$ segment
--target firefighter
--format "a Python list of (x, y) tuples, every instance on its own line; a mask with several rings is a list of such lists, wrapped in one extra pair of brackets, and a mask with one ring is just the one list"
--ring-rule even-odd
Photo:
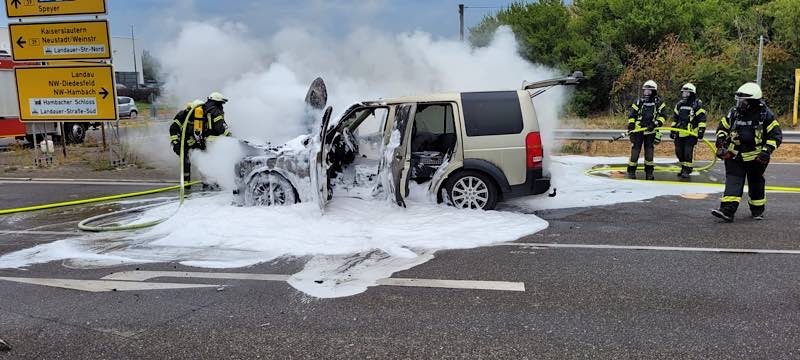
[(724, 160), (726, 172), (725, 190), (718, 210), (712, 210), (713, 215), (727, 222), (732, 222), (742, 197), (745, 180), (748, 185), (749, 205), (752, 217), (762, 221), (766, 202), (764, 173), (773, 153), (782, 142), (782, 130), (773, 113), (762, 100), (762, 90), (758, 84), (749, 82), (739, 88), (735, 96), (737, 103), (720, 122), (717, 132), (717, 157)]
[[(645, 155), (645, 175), (647, 180), (654, 180), (653, 172), (654, 170), (654, 147), (660, 140), (661, 134), (655, 128), (663, 126), (666, 118), (665, 111), (665, 105), (658, 96), (657, 91), (658, 87), (656, 82), (652, 80), (648, 80), (642, 87), (642, 95), (630, 108), (628, 123), (628, 133), (632, 146), (630, 160), (628, 164), (627, 173), (628, 178), (635, 179), (638, 162), (642, 147), (644, 147)], [(632, 131), (644, 129), (643, 131), (634, 132)]]
[(215, 91), (211, 93), (205, 103), (202, 107), (202, 113), (195, 109), (195, 119), (201, 118), (205, 115), (201, 138), (202, 140), (202, 148), (205, 149), (205, 141), (212, 141), (219, 136), (230, 136), (231, 132), (228, 129), (228, 124), (225, 123), (225, 112), (222, 106), (229, 101), (221, 94)]
[(695, 146), (699, 140), (703, 138), (706, 127), (706, 110), (704, 109), (702, 101), (697, 98), (696, 91), (696, 87), (690, 83), (686, 83), (681, 90), (681, 99), (675, 106), (671, 127), (685, 129), (690, 133), (671, 131), (670, 138), (674, 140), (675, 149), (675, 153), (681, 165), (681, 171), (676, 175), (681, 178), (688, 179), (693, 170), (693, 154)]
[(194, 109), (204, 104), (201, 100), (195, 100), (186, 104), (185, 108), (178, 112), (175, 116), (169, 129), (171, 145), (176, 155), (180, 156), (181, 138), (181, 129), (184, 128), (184, 155), (183, 159), (184, 167), (183, 178), (187, 183), (191, 178), (191, 164), (189, 158), (189, 150), (200, 147), (192, 132), (192, 125), (188, 124), (189, 118)]

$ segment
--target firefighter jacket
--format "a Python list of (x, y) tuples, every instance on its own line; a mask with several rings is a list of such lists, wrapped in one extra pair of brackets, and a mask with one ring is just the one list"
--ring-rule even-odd
[[(694, 134), (705, 132), (707, 114), (702, 102), (698, 99), (693, 97), (689, 99), (682, 99), (675, 105), (671, 127), (676, 128), (685, 129)], [(691, 134), (680, 132), (677, 137), (697, 137)]]
[[(662, 127), (666, 119), (666, 107), (659, 97), (655, 97), (651, 99), (643, 99), (641, 98), (631, 105), (628, 118), (628, 130), (636, 130), (651, 127)], [(645, 135), (653, 134), (657, 131), (645, 131)]]
[(204, 121), (203, 138), (211, 140), (215, 137), (220, 136), (230, 136), (230, 132), (224, 118), (224, 112), (221, 106), (214, 101), (208, 101), (202, 105), (202, 110), (204, 113)]
[(743, 112), (734, 107), (721, 120), (717, 132), (717, 146), (726, 148), (744, 161), (752, 161), (763, 151), (770, 154), (782, 143), (782, 130), (774, 114), (762, 101), (758, 107)]
[(187, 149), (197, 147), (198, 143), (193, 133), (192, 125), (190, 121), (190, 116), (194, 109), (191, 107), (187, 107), (176, 114), (169, 129), (171, 144), (174, 146), (179, 145), (181, 137), (181, 129), (184, 128), (184, 136)]

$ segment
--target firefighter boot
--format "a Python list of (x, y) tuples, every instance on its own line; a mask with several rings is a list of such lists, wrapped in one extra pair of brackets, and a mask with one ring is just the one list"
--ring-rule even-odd
[(652, 165), (645, 165), (646, 180), (655, 180), (654, 175), (654, 166)]
[(726, 213), (723, 209), (714, 209), (716, 210), (712, 210), (712, 215), (725, 221), (726, 222), (730, 223), (734, 221), (734, 216), (735, 215)]
[(630, 179), (636, 179), (636, 171), (637, 167), (635, 166), (628, 166), (627, 171), (627, 178)]

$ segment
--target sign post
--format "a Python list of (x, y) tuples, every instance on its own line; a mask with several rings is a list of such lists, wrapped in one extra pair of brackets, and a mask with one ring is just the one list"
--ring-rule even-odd
[(793, 127), (797, 127), (798, 123), (798, 101), (800, 97), (800, 69), (796, 69), (795, 74), (795, 91), (794, 96), (793, 119)]
[(17, 61), (41, 61), (91, 59), (111, 59), (109, 28), (107, 20), (93, 20), (91, 21), (51, 22), (29, 23), (9, 23), (9, 29), (13, 59)]
[(69, 121), (73, 122), (86, 121), (92, 122), (117, 120), (117, 111), (113, 70), (111, 65), (102, 65), (98, 66), (70, 66), (24, 67), (15, 69), (21, 121)]
[(42, 0), (5, 0), (7, 16), (13, 18), (76, 15), (102, 15), (107, 13), (106, 0), (74, 0), (64, 1)]

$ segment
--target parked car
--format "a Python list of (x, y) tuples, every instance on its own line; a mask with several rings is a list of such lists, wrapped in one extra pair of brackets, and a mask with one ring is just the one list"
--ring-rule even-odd
[(322, 209), (333, 196), (369, 198), (385, 196), (404, 207), (411, 181), (428, 185), (428, 190), (437, 200), (465, 209), (494, 209), (498, 202), (513, 197), (544, 193), (550, 188), (550, 180), (543, 168), (544, 154), (539, 126), (532, 98), (547, 88), (558, 85), (576, 85), (583, 77), (577, 72), (571, 76), (523, 85), (523, 90), (449, 93), (362, 102), (353, 105), (335, 122), (330, 121), (332, 110), (329, 106), (324, 111), (319, 134), (300, 137), (289, 143), (278, 147), (257, 146), (235, 166), (236, 187), (233, 192), (236, 204), (248, 206), (283, 205), (316, 200)]
[(122, 96), (118, 96), (117, 99), (118, 112), (120, 118), (125, 118), (136, 119), (139, 111), (137, 107), (133, 98), (129, 97)]

